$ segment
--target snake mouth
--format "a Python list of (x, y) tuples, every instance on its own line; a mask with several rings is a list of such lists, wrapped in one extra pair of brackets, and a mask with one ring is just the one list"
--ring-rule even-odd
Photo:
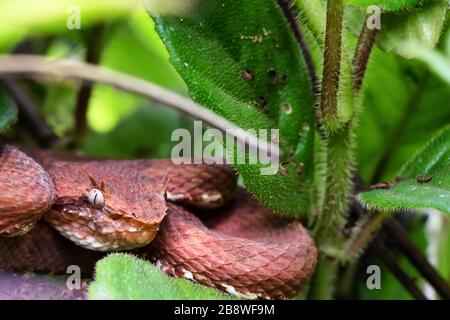
[(125, 214), (119, 211), (115, 211), (108, 207), (99, 210), (88, 206), (78, 205), (56, 205), (44, 215), (44, 219), (62, 235), (82, 247), (91, 250), (106, 252), (130, 250), (145, 246), (151, 242), (155, 237), (159, 229), (159, 223), (150, 223), (136, 217), (135, 215)]

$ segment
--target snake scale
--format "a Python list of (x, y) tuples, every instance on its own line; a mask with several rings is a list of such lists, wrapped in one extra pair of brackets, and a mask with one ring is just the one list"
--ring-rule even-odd
[(174, 276), (181, 277), (249, 299), (284, 299), (294, 297), (313, 272), (317, 258), (317, 250), (312, 239), (300, 222), (283, 218), (262, 207), (247, 193), (236, 185), (236, 173), (227, 165), (175, 165), (169, 160), (103, 160), (67, 159), (43, 152), (27, 153), (11, 145), (0, 146), (0, 271), (29, 271), (43, 273), (64, 273), (68, 265), (79, 265), (84, 276), (92, 276), (96, 261), (110, 251), (129, 251), (152, 262), (163, 271)]

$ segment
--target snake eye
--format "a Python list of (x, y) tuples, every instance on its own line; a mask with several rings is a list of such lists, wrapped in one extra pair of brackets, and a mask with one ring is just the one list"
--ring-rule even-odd
[(93, 208), (98, 209), (102, 209), (105, 205), (105, 201), (103, 193), (99, 189), (93, 188), (88, 192), (87, 197), (89, 203)]

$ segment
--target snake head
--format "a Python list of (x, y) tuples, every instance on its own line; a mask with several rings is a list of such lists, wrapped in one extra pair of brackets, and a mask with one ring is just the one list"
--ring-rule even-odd
[(156, 184), (137, 170), (128, 170), (122, 163), (111, 161), (90, 161), (92, 162), (60, 163), (50, 168), (49, 172), (55, 184), (57, 197), (52, 209), (43, 217), (64, 236), (79, 245), (90, 250), (103, 251), (116, 251), (129, 250), (144, 246), (153, 240), (166, 213), (166, 205), (162, 191), (164, 180)]

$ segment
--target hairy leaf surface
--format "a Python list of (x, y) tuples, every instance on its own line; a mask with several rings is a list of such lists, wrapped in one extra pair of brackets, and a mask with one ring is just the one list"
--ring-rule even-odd
[(112, 254), (97, 263), (95, 276), (95, 280), (89, 287), (89, 298), (96, 300), (160, 300), (164, 299), (173, 300), (228, 300), (232, 297), (221, 293), (215, 289), (195, 284), (189, 281), (182, 279), (169, 277), (160, 271), (150, 263), (126, 254)]
[(391, 188), (384, 190), (374, 190), (360, 194), (360, 199), (365, 205), (379, 209), (386, 210), (390, 210), (416, 208), (433, 208), (443, 212), (450, 213), (450, 127), (448, 127), (433, 139), (431, 143), (409, 163), (405, 167), (402, 174), (403, 180)]
[(191, 12), (180, 15), (160, 15), (155, 12), (150, 12), (156, 23), (156, 28), (167, 47), (173, 64), (188, 86), (191, 97), (196, 101), (245, 129), (279, 129), (281, 149), (284, 153), (284, 161), (281, 165), (281, 170), (275, 175), (261, 175), (262, 164), (250, 165), (236, 165), (237, 169), (242, 176), (246, 187), (266, 205), (277, 211), (297, 214), (309, 211), (310, 203), (310, 185), (313, 177), (314, 137), (315, 132), (312, 85), (307, 69), (307, 65), (281, 11), (274, 1), (238, 0), (227, 0), (223, 1), (201, 1)]

